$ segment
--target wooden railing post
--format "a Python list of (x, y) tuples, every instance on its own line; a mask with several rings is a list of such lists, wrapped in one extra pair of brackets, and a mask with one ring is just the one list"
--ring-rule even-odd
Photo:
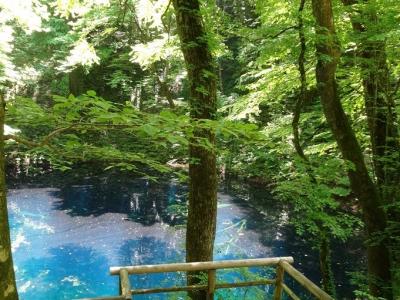
[(124, 268), (120, 270), (120, 285), (121, 295), (124, 296), (124, 299), (132, 299), (131, 285), (130, 284), (129, 278), (129, 274), (127, 269)]
[(281, 300), (282, 296), (283, 289), (284, 271), (283, 267), (281, 266), (280, 262), (279, 262), (276, 269), (276, 278), (275, 285), (274, 296), (273, 300)]
[(118, 276), (118, 283), (119, 291), (119, 295), (122, 295), (122, 289), (121, 280), (121, 276)]
[(212, 270), (208, 270), (208, 287), (207, 300), (212, 300), (214, 299), (214, 295), (216, 283), (216, 270), (214, 269), (210, 269)]

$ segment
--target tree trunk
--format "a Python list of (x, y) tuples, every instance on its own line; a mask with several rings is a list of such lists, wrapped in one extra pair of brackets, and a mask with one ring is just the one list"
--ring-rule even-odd
[[(194, 128), (193, 138), (189, 147), (189, 203), (186, 239), (186, 258), (187, 262), (212, 260), (216, 226), (217, 196), (216, 156), (214, 147), (215, 143), (215, 135), (212, 129)], [(178, 32), (188, 73), (190, 113), (192, 120), (196, 122), (201, 119), (216, 119), (216, 87), (217, 77), (213, 60), (207, 42), (198, 0), (173, 0), (176, 16)], [(203, 291), (189, 294), (192, 299), (205, 299), (207, 295)], [(199, 281), (197, 276), (188, 276), (188, 283), (193, 284)], [(212, 146), (207, 148), (198, 144), (201, 140), (205, 140)]]
[(331, 249), (329, 236), (327, 234), (325, 229), (320, 229), (319, 244), (319, 250), (320, 268), (321, 272), (323, 289), (334, 298), (336, 298), (336, 293), (335, 282), (332, 270), (331, 253)]
[(336, 39), (331, 0), (312, 0), (313, 10), (316, 21), (317, 42), (316, 47), (318, 59), (316, 70), (317, 83), (325, 116), (344, 159), (352, 163), (348, 170), (351, 188), (359, 200), (367, 233), (367, 251), (369, 280), (370, 294), (392, 299), (390, 288), (386, 288), (391, 281), (389, 252), (385, 240), (379, 239), (386, 227), (386, 218), (378, 192), (368, 173), (362, 152), (348, 119), (344, 111), (338, 95), (335, 76), (339, 53), (339, 48)]
[[(309, 158), (305, 154), (302, 146), (300, 140), (299, 123), (302, 109), (306, 99), (307, 84), (307, 80), (305, 68), (306, 40), (304, 32), (304, 28), (303, 13), (305, 5), (305, 0), (301, 0), (298, 11), (298, 31), (300, 46), (300, 51), (298, 59), (298, 67), (300, 78), (300, 93), (295, 105), (292, 122), (293, 140), (294, 147), (297, 153), (306, 165), (306, 171), (311, 181), (315, 185), (319, 185), (315, 177)], [(332, 273), (331, 259), (330, 238), (323, 226), (319, 226), (319, 235), (316, 237), (319, 244), (320, 268), (322, 280), (323, 289), (332, 296), (336, 295), (333, 272)]]
[(166, 82), (161, 80), (158, 76), (159, 75), (156, 75), (156, 79), (158, 83), (160, 96), (164, 97), (167, 99), (169, 106), (170, 109), (174, 109), (175, 108), (174, 97), (172, 92), (170, 89), (170, 88)]
[(18, 297), (12, 258), (10, 234), (10, 230), (8, 220), (8, 215), (6, 197), (5, 167), (4, 135), (5, 107), (5, 102), (1, 94), (0, 96), (0, 299), (7, 300), (18, 300)]
[[(390, 87), (390, 73), (386, 55), (386, 46), (385, 41), (371, 39), (371, 35), (384, 33), (380, 28), (378, 13), (373, 5), (370, 5), (369, 1), (363, 1), (364, 5), (368, 6), (351, 12), (351, 21), (353, 29), (359, 38), (358, 47), (359, 50), (357, 54), (361, 61), (360, 68), (363, 82), (364, 94), (364, 100), (371, 143), (372, 155), (373, 162), (376, 179), (384, 204), (391, 205), (395, 204), (398, 200), (400, 173), (400, 162), (399, 164), (400, 147), (398, 137), (398, 128), (396, 124), (395, 104), (392, 98)], [(392, 238), (390, 247), (392, 250), (392, 262), (393, 268), (399, 269), (400, 263), (399, 242), (396, 238)], [(388, 222), (395, 226), (394, 231), (398, 230), (400, 216), (399, 205), (394, 205), (388, 212)], [(395, 271), (392, 279), (394, 287), (400, 285), (400, 274)], [(359, 2), (356, 0), (341, 0), (344, 5), (350, 7)]]
[(84, 83), (85, 75), (83, 68), (84, 67), (79, 66), (73, 70), (69, 73), (69, 92), (75, 96), (78, 96), (86, 92)]
[(304, 153), (303, 149), (300, 142), (299, 122), (302, 109), (305, 99), (306, 92), (307, 86), (305, 66), (306, 42), (304, 31), (304, 27), (303, 14), (305, 4), (305, 0), (301, 0), (298, 12), (298, 30), (300, 45), (300, 53), (298, 59), (298, 68), (300, 76), (300, 94), (296, 102), (293, 114), (292, 126), (293, 136), (293, 142), (295, 149), (297, 153), (303, 160), (307, 162), (308, 160)]
[[(361, 60), (360, 68), (363, 81), (365, 106), (366, 110), (370, 135), (375, 173), (378, 185), (383, 191), (383, 195), (387, 203), (393, 203), (395, 193), (385, 192), (385, 187), (397, 187), (399, 176), (398, 154), (390, 159), (387, 157), (399, 152), (398, 133), (398, 129), (395, 124), (395, 106), (390, 93), (390, 74), (386, 56), (386, 46), (384, 41), (378, 40), (370, 39), (370, 35), (383, 33), (369, 27), (379, 28), (378, 12), (372, 7), (365, 11), (365, 7), (358, 10), (359, 16), (354, 11), (351, 17), (353, 30), (360, 36), (358, 56)], [(343, 4), (347, 6), (351, 6), (357, 4), (357, 0), (342, 0)], [(368, 1), (363, 2), (368, 6)]]

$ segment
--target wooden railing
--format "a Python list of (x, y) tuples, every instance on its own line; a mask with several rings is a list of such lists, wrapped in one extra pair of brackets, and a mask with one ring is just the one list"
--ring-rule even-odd
[[(284, 280), (285, 274), (289, 275), (310, 293), (318, 299), (325, 300), (333, 300), (333, 298), (326, 293), (292, 266), (293, 261), (293, 257), (277, 257), (275, 258), (247, 259), (241, 260), (233, 260), (202, 262), (149, 265), (110, 267), (110, 275), (119, 275), (120, 296), (80, 299), (83, 300), (104, 300), (133, 299), (134, 295), (184, 291), (203, 290), (207, 291), (207, 299), (214, 300), (214, 292), (218, 289), (253, 286), (268, 285), (275, 285), (273, 300), (281, 300), (284, 292), (292, 299), (297, 300), (301, 299), (286, 285)], [(132, 289), (129, 278), (130, 274), (142, 274), (172, 272), (187, 272), (190, 271), (202, 271), (208, 273), (208, 282), (205, 284), (162, 288), (142, 289)], [(256, 267), (258, 266), (276, 266), (276, 275), (274, 279), (266, 279), (254, 281), (250, 281), (230, 283), (221, 283), (216, 281), (216, 270), (223, 269), (249, 267)]]

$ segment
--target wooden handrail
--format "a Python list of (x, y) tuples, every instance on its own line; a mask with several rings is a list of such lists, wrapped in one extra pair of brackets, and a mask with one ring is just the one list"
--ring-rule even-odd
[(288, 274), (312, 294), (316, 297), (321, 300), (335, 300), (320, 288), (291, 265), (285, 261), (280, 261), (279, 263)]
[(98, 300), (122, 300), (126, 299), (122, 296), (107, 296), (103, 297), (89, 298), (81, 298), (78, 300), (95, 300), (93, 299)]
[[(188, 291), (195, 290), (205, 290), (207, 293), (207, 299), (213, 300), (215, 290), (219, 289), (263, 285), (275, 285), (274, 300), (281, 300), (283, 292), (287, 294), (292, 300), (301, 300), (284, 282), (284, 276), (286, 272), (289, 275), (319, 300), (334, 300), (330, 296), (321, 289), (292, 266), (293, 261), (293, 257), (275, 257), (269, 258), (235, 260), (215, 261), (183, 263), (131, 266), (110, 267), (110, 275), (119, 275), (120, 283), (120, 296), (112, 297), (105, 297), (85, 299), (80, 300), (121, 300), (132, 299), (133, 295), (142, 294), (148, 294), (166, 292)], [(172, 272), (186, 272), (189, 271), (204, 271), (208, 272), (208, 280), (207, 284), (163, 288), (141, 289), (131, 289), (129, 278), (129, 274), (142, 274)], [(259, 266), (276, 266), (276, 277), (272, 279), (266, 279), (255, 281), (249, 281), (229, 283), (216, 282), (216, 270), (223, 269), (249, 267), (256, 267)]]
[(249, 259), (237, 260), (211, 261), (204, 262), (182, 263), (163, 264), (153, 265), (128, 266), (112, 267), (110, 269), (110, 275), (119, 275), (121, 269), (126, 269), (129, 274), (159, 273), (170, 272), (204, 271), (215, 269), (219, 269), (236, 268), (247, 267), (266, 266), (277, 265), (280, 261), (284, 261), (288, 263), (293, 263), (294, 260), (293, 257), (276, 257), (272, 258)]
[[(183, 291), (204, 290), (208, 290), (209, 286), (206, 284), (202, 284), (200, 285), (181, 286), (177, 287), (160, 288), (144, 289), (138, 289), (132, 290), (132, 295), (141, 294), (152, 294), (159, 293), (178, 292)], [(221, 283), (215, 284), (215, 289), (225, 289), (243, 287), (247, 287), (265, 285), (274, 285), (276, 280), (266, 279), (265, 280), (251, 281), (247, 282), (225, 283)]]

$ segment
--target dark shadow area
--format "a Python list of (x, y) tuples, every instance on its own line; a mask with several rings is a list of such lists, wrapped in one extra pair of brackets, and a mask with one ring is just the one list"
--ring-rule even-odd
[[(320, 287), (321, 277), (319, 266), (319, 256), (318, 249), (314, 249), (311, 242), (305, 237), (297, 235), (293, 226), (282, 221), (289, 218), (291, 213), (290, 208), (275, 200), (273, 196), (265, 188), (261, 187), (240, 183), (231, 183), (229, 188), (225, 190), (228, 194), (233, 195), (233, 201), (235, 205), (239, 206), (246, 217), (246, 228), (259, 234), (261, 243), (266, 246), (271, 248), (273, 252), (273, 256), (293, 256), (295, 261), (294, 266)], [(353, 292), (355, 288), (350, 282), (349, 272), (362, 269), (362, 265), (365, 264), (365, 258), (362, 252), (362, 236), (356, 236), (345, 243), (338, 241), (332, 241), (332, 266), (334, 274), (338, 297), (341, 299), (350, 299), (354, 298)], [(302, 299), (312, 299), (300, 286), (289, 279), (287, 284), (300, 295)]]
[(163, 181), (155, 182), (145, 179), (131, 179), (118, 176), (112, 176), (108, 177), (97, 177), (83, 178), (78, 182), (70, 183), (59, 188), (59, 191), (53, 192), (54, 197), (61, 199), (55, 203), (54, 209), (66, 211), (70, 216), (98, 216), (107, 213), (119, 213), (127, 215), (127, 219), (141, 224), (150, 226), (158, 222), (162, 222), (171, 225), (181, 225), (186, 221), (180, 207), (186, 207), (185, 192), (185, 188), (171, 181)]

